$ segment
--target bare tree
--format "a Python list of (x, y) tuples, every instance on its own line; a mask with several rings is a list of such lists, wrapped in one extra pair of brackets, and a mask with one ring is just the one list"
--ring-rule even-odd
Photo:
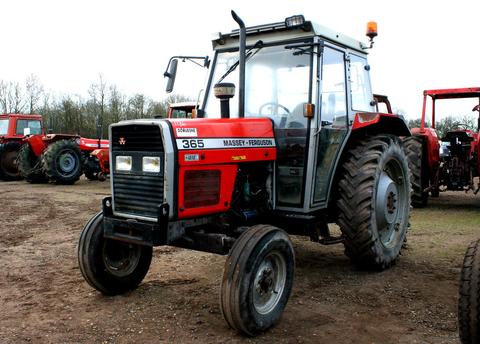
[(99, 78), (98, 82), (91, 85), (90, 88), (89, 93), (94, 105), (94, 111), (97, 112), (93, 114), (95, 119), (96, 125), (96, 136), (101, 139), (102, 133), (102, 128), (105, 111), (106, 101), (106, 89), (107, 85), (103, 78), (103, 74), (99, 74)]
[(35, 113), (39, 108), (39, 102), (41, 98), (44, 91), (43, 86), (40, 82), (38, 78), (32, 73), (26, 80), (26, 99), (28, 106), (28, 110), (30, 114)]

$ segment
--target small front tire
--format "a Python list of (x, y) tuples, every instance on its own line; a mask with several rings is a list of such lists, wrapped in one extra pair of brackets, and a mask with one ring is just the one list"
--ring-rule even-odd
[(127, 243), (120, 241), (105, 238), (103, 234), (103, 215), (101, 211), (93, 217), (86, 225), (81, 234), (78, 247), (78, 261), (81, 272), (86, 281), (94, 288), (107, 295), (114, 295), (121, 294), (134, 289), (139, 285), (147, 273), (152, 259), (152, 247)]
[(221, 289), (221, 307), (223, 315), (230, 327), (249, 336), (253, 336), (275, 325), (280, 319), (289, 298), (293, 285), (295, 259), (292, 245), (287, 234), (283, 231), (275, 227), (267, 225), (257, 225), (250, 228), (239, 237), (231, 250), (226, 262)]

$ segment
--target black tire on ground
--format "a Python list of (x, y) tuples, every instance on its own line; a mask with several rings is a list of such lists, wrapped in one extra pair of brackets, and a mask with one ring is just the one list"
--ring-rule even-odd
[(434, 187), (433, 189), (432, 187), (431, 193), (431, 197), (437, 198), (438, 196), (439, 198), (439, 194), (440, 192), (438, 187)]
[(461, 273), (459, 293), (458, 310), (459, 332), (460, 339), (463, 344), (472, 344), (480, 342), (480, 239), (470, 244), (465, 254)]
[(103, 233), (103, 214), (100, 212), (90, 219), (90, 220), (85, 226), (81, 233), (78, 246), (78, 261), (81, 272), (86, 281), (94, 288), (106, 295), (118, 295), (134, 289), (141, 283), (148, 271), (152, 257), (152, 247), (127, 243), (115, 240), (104, 238)]
[(79, 179), (83, 172), (82, 168), (83, 164), (82, 154), (78, 145), (74, 140), (59, 140), (48, 145), (41, 157), (42, 161), (43, 170), (48, 179), (51, 183), (62, 184), (73, 184)]
[(295, 261), (293, 248), (288, 236), (283, 230), (267, 225), (256, 225), (244, 232), (236, 241), (230, 252), (225, 265), (221, 288), (221, 307), (223, 315), (230, 327), (249, 336), (253, 336), (275, 325), (279, 321), (290, 296), (293, 284)]
[(382, 270), (392, 265), (399, 254), (405, 240), (407, 231), (409, 227), (410, 205), (410, 195), (411, 189), (408, 165), (401, 141), (398, 137), (390, 135), (379, 135), (356, 141), (354, 146), (349, 150), (342, 167), (337, 204), (339, 212), (338, 223), (344, 236), (345, 253), (356, 264), (364, 267)]
[(47, 180), (42, 168), (41, 161), (40, 157), (36, 156), (28, 143), (22, 145), (19, 151), (17, 160), (18, 164), (18, 168), (21, 176), (27, 181), (31, 183), (37, 183), (46, 182)]
[(423, 192), (429, 185), (429, 179), (427, 171), (427, 166), (423, 166), (424, 160), (423, 151), (424, 153), (423, 140), (419, 137), (411, 136), (404, 139), (404, 147), (408, 160), (409, 167), (411, 172), (412, 194), (411, 196), (412, 200), (412, 207), (421, 208), (426, 206), (428, 201), (428, 192)]
[(18, 153), (22, 143), (16, 142), (7, 142), (4, 147), (1, 151), (0, 156), (0, 177), (6, 180), (15, 180), (22, 179), (18, 169), (17, 162)]

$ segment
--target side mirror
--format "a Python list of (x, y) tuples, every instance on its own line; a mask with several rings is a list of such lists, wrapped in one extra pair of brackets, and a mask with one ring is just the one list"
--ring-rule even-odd
[(166, 91), (167, 93), (171, 93), (173, 89), (175, 81), (176, 73), (177, 69), (178, 61), (177, 59), (172, 59), (170, 63), (170, 65), (168, 70), (169, 71), (164, 73), (164, 77), (168, 77), (167, 85), (166, 87)]

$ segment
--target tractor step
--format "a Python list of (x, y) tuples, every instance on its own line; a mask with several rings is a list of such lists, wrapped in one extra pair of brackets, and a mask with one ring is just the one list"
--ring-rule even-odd
[(319, 243), (323, 245), (332, 245), (342, 243), (344, 242), (344, 238), (343, 236), (335, 237), (332, 236), (328, 237), (323, 237), (319, 239), (318, 243)]

